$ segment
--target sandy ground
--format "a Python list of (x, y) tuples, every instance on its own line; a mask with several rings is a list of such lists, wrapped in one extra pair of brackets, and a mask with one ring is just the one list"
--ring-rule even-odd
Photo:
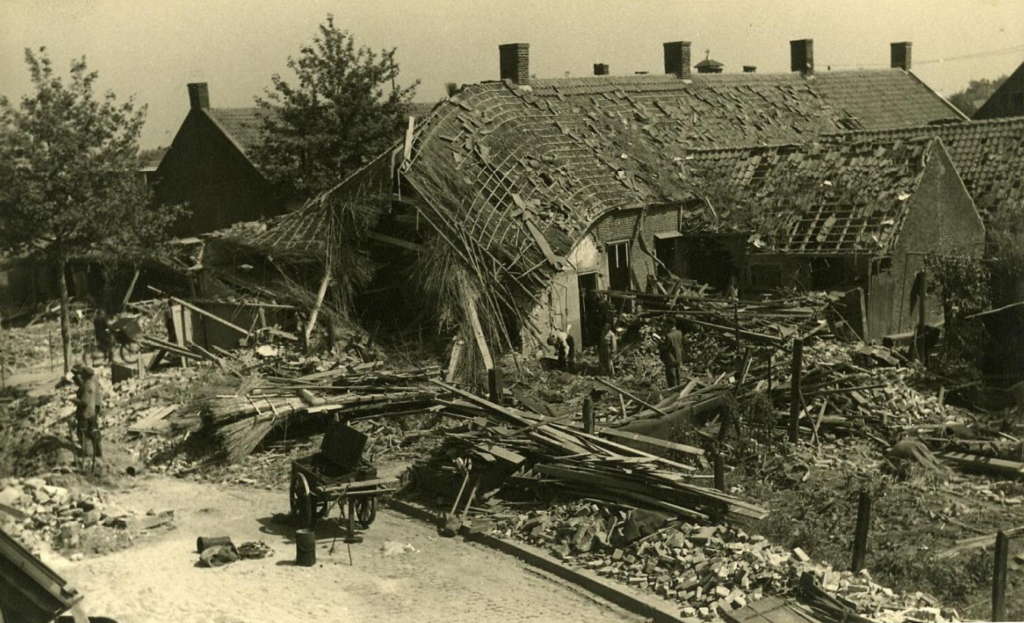
[[(543, 621), (638, 621), (642, 620), (588, 594), (528, 567), (513, 558), (463, 540), (439, 538), (433, 526), (382, 510), (360, 544), (353, 545), (354, 566), (350, 566), (345, 545), (339, 538), (334, 555), (329, 554), (332, 539), (338, 532), (333, 520), (318, 527), (317, 566), (309, 568), (294, 566), (295, 548), (291, 529), (273, 521), (273, 516), (286, 510), (286, 492), (233, 488), (151, 476), (112, 498), (122, 507), (144, 511), (175, 509), (175, 529), (144, 537), (132, 549), (75, 563), (61, 558), (47, 561), (85, 596), (85, 607), (92, 616), (109, 616), (121, 623), (205, 623), (413, 621), (445, 623)], [(230, 535), (236, 544), (261, 539), (273, 548), (273, 558), (246, 560), (215, 569), (197, 567), (196, 537)], [(382, 547), (385, 540), (411, 544), (419, 551), (385, 556)]]

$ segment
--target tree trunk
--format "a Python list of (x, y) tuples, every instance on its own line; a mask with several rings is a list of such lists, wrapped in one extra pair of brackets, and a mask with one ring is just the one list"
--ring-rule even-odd
[(63, 348), (64, 370), (65, 375), (70, 371), (71, 365), (70, 309), (70, 303), (66, 276), (67, 260), (62, 255), (58, 260), (60, 303), (61, 337)]

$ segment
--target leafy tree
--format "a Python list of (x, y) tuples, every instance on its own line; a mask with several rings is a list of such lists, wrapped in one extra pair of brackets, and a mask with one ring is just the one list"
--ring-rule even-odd
[(384, 50), (378, 55), (365, 46), (357, 48), (353, 36), (347, 31), (338, 29), (330, 14), (312, 44), (301, 47), (299, 58), (289, 57), (287, 64), (299, 81), (294, 85), (277, 74), (272, 76), (273, 88), (266, 91), (266, 98), (257, 97), (256, 101), (263, 111), (263, 143), (254, 151), (254, 157), (271, 179), (292, 195), (309, 196), (330, 188), (386, 149), (402, 135), (407, 123), (407, 108), (414, 95), (418, 80), (405, 89), (394, 86), (400, 72), (395, 60), (396, 49)]
[(1009, 75), (1004, 75), (992, 80), (985, 79), (971, 80), (965, 89), (950, 96), (949, 101), (967, 116), (971, 117), (1007, 79)]
[(66, 373), (70, 366), (69, 297), (66, 279), (67, 262), (74, 257), (114, 258), (133, 262), (150, 252), (179, 213), (181, 209), (148, 210), (149, 190), (135, 172), (138, 140), (145, 118), (145, 107), (136, 108), (133, 98), (119, 104), (111, 91), (99, 97), (93, 92), (98, 73), (89, 71), (84, 58), (72, 61), (68, 82), (56, 75), (44, 47), (35, 52), (26, 48), (25, 57), (34, 88), (17, 106), (0, 97), (0, 235), (0, 242), (8, 253), (34, 249), (57, 268), (61, 301), (61, 328)]

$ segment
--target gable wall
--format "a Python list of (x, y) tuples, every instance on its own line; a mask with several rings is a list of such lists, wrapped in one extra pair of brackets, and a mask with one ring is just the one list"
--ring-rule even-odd
[(221, 229), (238, 222), (251, 221), (283, 213), (283, 202), (275, 198), (271, 186), (234, 145), (202, 111), (191, 110), (175, 138), (173, 144), (158, 169), (155, 195), (158, 203), (164, 205), (188, 203), (192, 211), (176, 225), (174, 233), (178, 236), (189, 236)]
[(979, 120), (1024, 116), (1024, 64), (1022, 64), (982, 106), (974, 115), (972, 119)]
[[(938, 146), (932, 148), (929, 161), (919, 187), (910, 200), (912, 204), (893, 253), (892, 274), (895, 287), (888, 333), (911, 332), (917, 324), (918, 312), (911, 295), (916, 275), (924, 269), (925, 256), (930, 253), (941, 254), (965, 252), (975, 257), (981, 257), (984, 247), (984, 227), (972, 201), (945, 150)], [(939, 293), (933, 287), (929, 287), (929, 296), (926, 303), (927, 319), (928, 323), (940, 323), (943, 318)]]

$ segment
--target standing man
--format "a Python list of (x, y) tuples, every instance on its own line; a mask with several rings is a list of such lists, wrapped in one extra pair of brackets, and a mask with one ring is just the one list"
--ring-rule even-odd
[(610, 323), (606, 323), (600, 340), (598, 346), (599, 359), (602, 373), (610, 377), (614, 377), (615, 373), (613, 360), (617, 347), (617, 338)]
[(666, 357), (665, 361), (666, 369), (667, 387), (672, 388), (677, 387), (681, 382), (682, 351), (683, 343), (683, 335), (681, 329), (683, 320), (677, 317), (671, 327), (665, 338)]
[(92, 368), (81, 364), (76, 364), (73, 369), (73, 379), (77, 386), (76, 397), (72, 400), (76, 406), (77, 429), (80, 448), (81, 461), (79, 465), (84, 465), (84, 459), (87, 453), (86, 448), (86, 438), (91, 439), (92, 451), (92, 471), (95, 471), (96, 459), (102, 457), (102, 449), (98, 418), (102, 405), (98, 381)]
[(93, 319), (95, 340), (98, 348), (103, 354), (108, 363), (113, 361), (113, 337), (111, 331), (111, 323), (106, 313), (103, 309), (99, 309), (95, 314)]

